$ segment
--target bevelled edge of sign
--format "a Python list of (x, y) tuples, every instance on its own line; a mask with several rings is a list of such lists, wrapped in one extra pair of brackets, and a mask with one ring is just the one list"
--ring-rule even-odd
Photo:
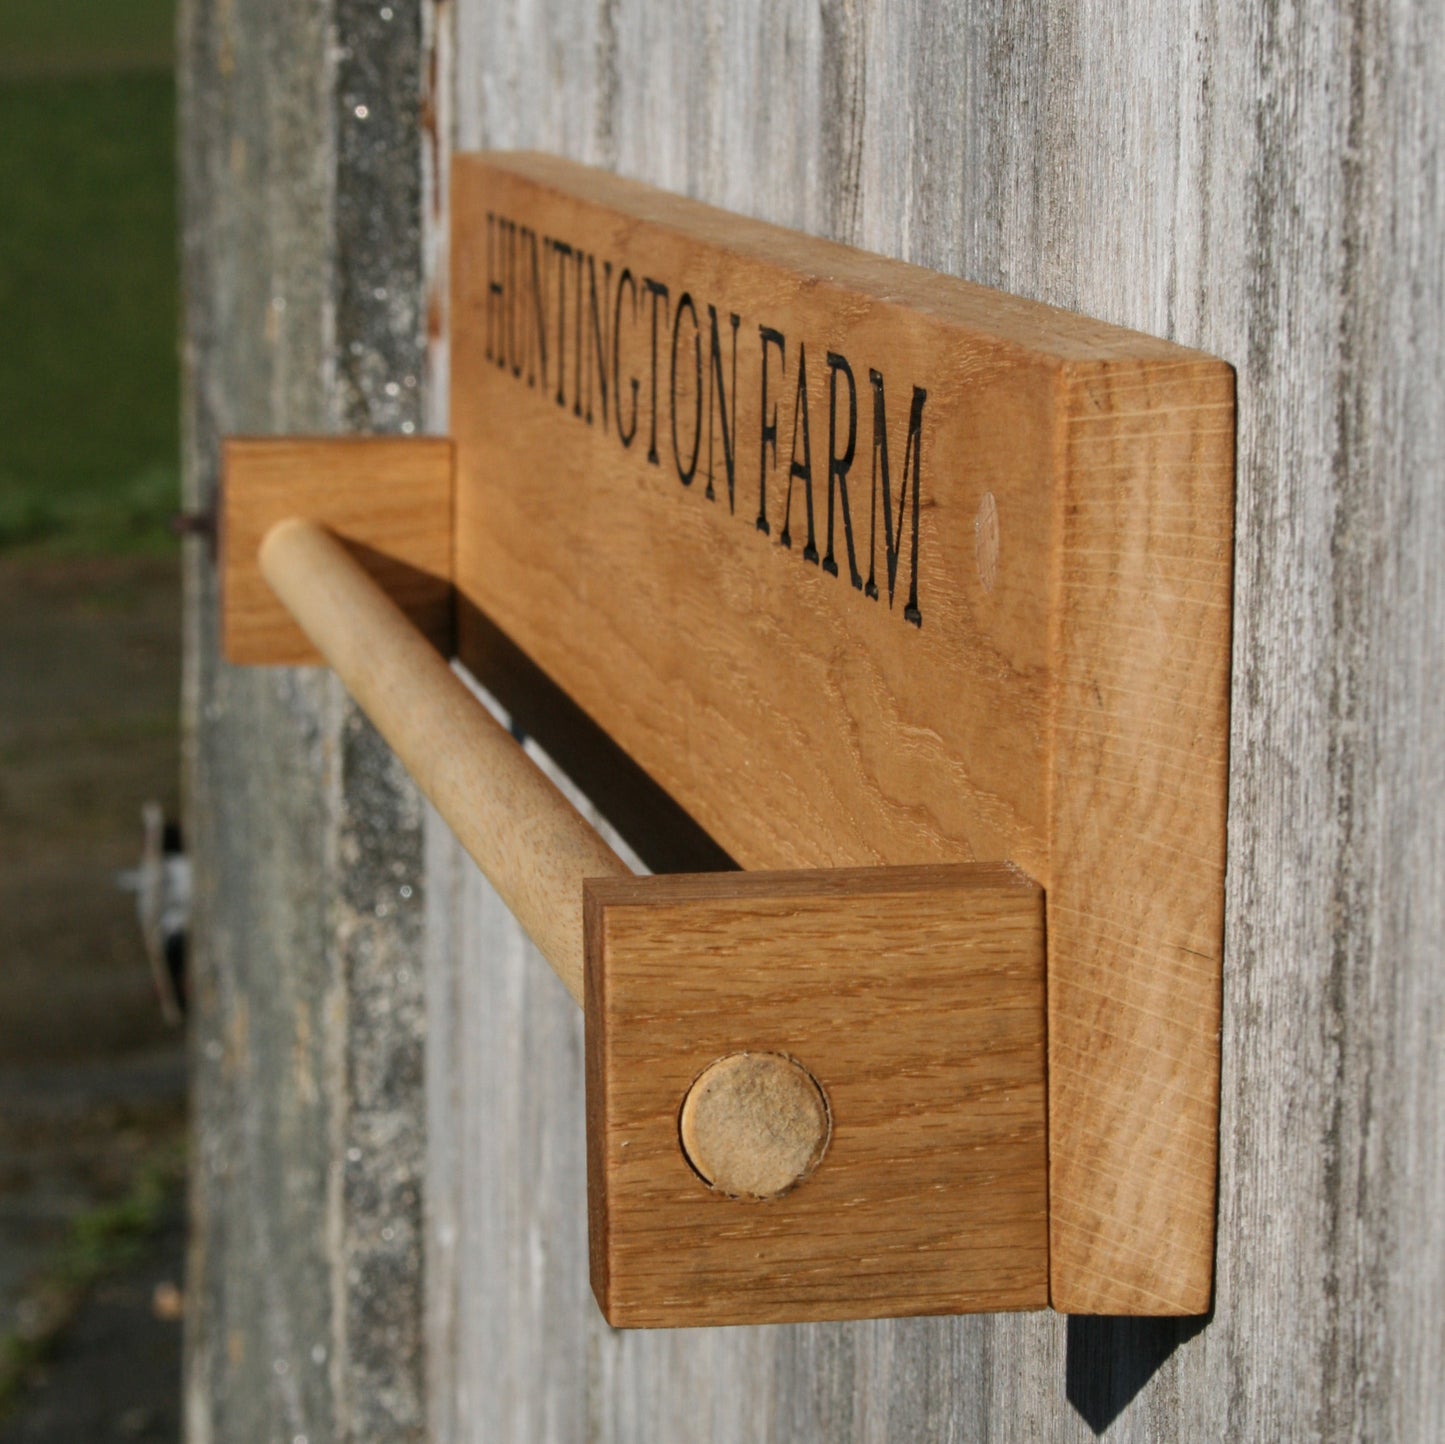
[(1194, 359), (1225, 364), (1197, 349), (895, 259), (726, 210), (637, 181), (540, 151), (490, 152), (455, 154), (452, 163), (455, 176), (485, 170), (504, 172), (541, 189), (625, 213), (639, 224), (672, 231), (709, 245), (722, 238), (737, 257), (784, 267), (827, 283), (930, 316), (943, 323), (984, 332), (1001, 341), (1062, 362), (1119, 359)]
[(508, 637), (745, 868), (787, 868), (1011, 859), (1045, 886), (1048, 936), (1051, 1302), (1069, 1313), (1195, 1314), (1207, 1309), (1212, 1281), (1228, 731), (1234, 439), (1233, 371), (1222, 361), (1164, 341), (727, 213), (551, 156), (458, 156), (452, 184), (452, 430), (457, 443), (457, 576), (461, 659), (485, 662), (480, 622)]

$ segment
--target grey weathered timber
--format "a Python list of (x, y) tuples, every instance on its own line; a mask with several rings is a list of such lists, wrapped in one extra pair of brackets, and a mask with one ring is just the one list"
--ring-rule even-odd
[(429, 1341), (433, 1428), (439, 1441), (607, 1442), (1089, 1439), (1092, 1420), (1117, 1440), (1437, 1439), (1445, 1435), (1445, 1086), (1445, 968), (1445, 582), (1445, 392), (1444, 10), (1423, 0), (1295, 7), (1255, 3), (823, 4), (626, 5), (619, 0), (457, 0), (434, 7), (442, 146), (545, 148), (733, 208), (1206, 348), (1237, 365), (1240, 407), (1236, 638), (1217, 1302), (1206, 1326), (1073, 1324), (1045, 1315), (646, 1335), (610, 1333), (588, 1299), (584, 1230), (580, 1019), (437, 824), (429, 830)]
[[(424, 1429), (422, 1333), (423, 999), (420, 935), (424, 904), (421, 807), (388, 752), (324, 673), (231, 670), (217, 658), (215, 573), (199, 541), (187, 555), (186, 690), (188, 825), (197, 878), (191, 1068), (193, 1087), (192, 1245), (188, 1280), (185, 1415), (190, 1444), (420, 1439)], [(408, 429), (420, 417), (423, 370), (418, 0), (372, 4), (182, 0), (181, 42), (186, 490), (190, 507), (206, 507), (215, 492), (218, 439), (223, 433)]]

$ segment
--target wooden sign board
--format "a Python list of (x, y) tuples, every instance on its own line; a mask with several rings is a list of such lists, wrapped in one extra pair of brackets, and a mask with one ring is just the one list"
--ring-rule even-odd
[(454, 166), (451, 344), (458, 653), (486, 680), (504, 633), (746, 869), (1008, 859), (1044, 884), (1047, 901), (1051, 1299), (1057, 1309), (1091, 1313), (1200, 1313), (1208, 1307), (1212, 1268), (1229, 686), (1234, 408), (1231, 368), (1196, 352), (751, 221), (545, 156), (460, 156)]

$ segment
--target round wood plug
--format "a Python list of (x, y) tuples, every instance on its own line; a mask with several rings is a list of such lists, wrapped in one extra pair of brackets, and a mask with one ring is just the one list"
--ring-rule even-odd
[(739, 1052), (716, 1060), (695, 1080), (684, 1099), (679, 1120), (682, 1151), (695, 1172), (712, 1188), (731, 1197), (753, 1200), (774, 1199), (798, 1185), (814, 1171), (826, 1151), (831, 1133), (831, 1116), (826, 1096), (814, 1076), (796, 1060), (775, 1052)]

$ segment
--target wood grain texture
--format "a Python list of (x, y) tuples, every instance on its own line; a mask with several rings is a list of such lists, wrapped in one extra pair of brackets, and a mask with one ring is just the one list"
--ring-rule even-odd
[[(449, 144), (552, 150), (761, 217), (1178, 339), (1225, 357), (1239, 368), (1236, 600), (1217, 1280), (1211, 1322), (1186, 1340), (1149, 1325), (1093, 1328), (1081, 1397), (1065, 1384), (1082, 1328), (1049, 1314), (619, 1335), (590, 1320), (582, 1200), (580, 1042), (569, 1003), (436, 838), (436, 876), (450, 878), (447, 939), (432, 956), (437, 984), (466, 994), (445, 1024), (478, 1087), (433, 1092), (434, 1193), (461, 1281), (450, 1333), (435, 1335), (434, 1398), (444, 1440), (681, 1441), (1093, 1440), (1101, 1412), (1112, 1442), (1388, 1438), (1425, 1442), (1445, 1434), (1439, 1359), (1445, 1355), (1445, 1246), (1434, 1220), (1445, 1185), (1445, 1017), (1436, 956), (1445, 925), (1445, 818), (1429, 803), (1445, 764), (1445, 597), (1436, 558), (1445, 544), (1445, 494), (1431, 482), (1444, 447), (1444, 192), (1428, 183), (1442, 163), (1445, 18), (1425, 3), (1290, 10), (1255, 4), (981, 4), (632, 6), (461, 2), (443, 50)], [(527, 1098), (483, 1105), (519, 1060), (543, 1052), (566, 1060)]]
[[(1048, 1292), (1042, 893), (1034, 883), (1006, 865), (953, 866), (658, 877), (587, 884), (587, 1068), (589, 1228), (593, 1290), (609, 1322), (622, 1328), (754, 1323), (1042, 1307)], [(832, 1137), (817, 1171), (782, 1196), (764, 1201), (733, 1199), (706, 1185), (689, 1166), (679, 1140), (679, 1112), (694, 1080), (719, 1059), (741, 1052), (777, 1052), (801, 1062), (826, 1093)]]
[(222, 643), (227, 660), (238, 665), (316, 665), (322, 660), (266, 583), (257, 560), (263, 539), (279, 521), (296, 516), (326, 526), (342, 539), (419, 629), (449, 656), (452, 649), (452, 446), (447, 438), (260, 438), (230, 437), (222, 447), (220, 542)]
[(1234, 447), (1233, 378), (1122, 366), (1070, 378), (1067, 499), (1062, 507), (1050, 834), (1049, 1005), (1051, 1303), (1062, 1312), (1085, 1314), (1204, 1314), (1212, 1296), (1223, 934)]
[(1051, 1073), (1054, 1302), (1077, 1313), (1204, 1313), (1212, 1286), (1229, 659), (1234, 388), (1228, 366), (1157, 340), (730, 215), (543, 155), (458, 156), (453, 167), (452, 426), (457, 445), (457, 569), (460, 655), (486, 678), (485, 618), (510, 636), (746, 867), (1010, 858), (1047, 881), (1054, 1031), (1065, 1065)]

